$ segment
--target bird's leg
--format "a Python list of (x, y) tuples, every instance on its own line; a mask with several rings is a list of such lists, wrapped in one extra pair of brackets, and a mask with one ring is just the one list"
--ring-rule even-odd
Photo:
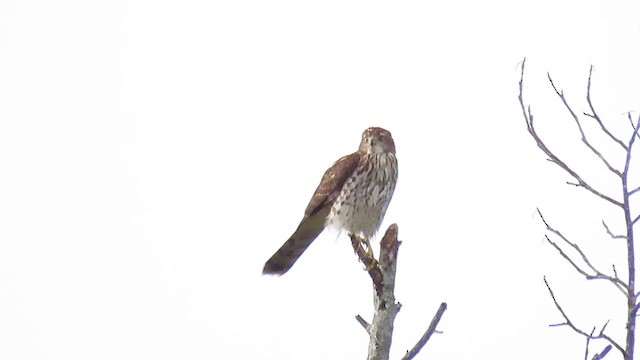
[(357, 241), (357, 246), (354, 240), (354, 249), (361, 259), (361, 260), (365, 265), (367, 271), (373, 269), (378, 263), (374, 256), (374, 254), (370, 243), (368, 239), (354, 234), (350, 234), (350, 238), (351, 237)]
[(366, 251), (368, 258), (372, 260), (367, 264), (366, 265), (366, 271), (369, 271), (374, 268), (378, 265), (378, 262), (374, 256), (373, 250), (371, 246), (371, 244), (368, 238), (364, 237), (359, 239), (362, 241), (360, 242), (365, 244), (366, 248)]
[(364, 237), (360, 238), (361, 244), (364, 244), (366, 247), (365, 251), (366, 251), (368, 257), (369, 257), (375, 260), (373, 251), (371, 245), (371, 244), (368, 238)]

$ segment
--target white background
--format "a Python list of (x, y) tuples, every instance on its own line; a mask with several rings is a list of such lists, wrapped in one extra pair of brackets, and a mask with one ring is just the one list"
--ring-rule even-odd
[[(345, 237), (329, 231), (320, 236), (291, 271), (281, 278), (260, 276), (263, 263), (294, 230), (324, 170), (338, 157), (357, 150), (361, 132), (370, 125), (383, 126), (395, 135), (401, 176), (381, 231), (397, 222), (401, 241), (396, 298), (404, 305), (397, 318), (392, 351), (396, 360), (421, 337), (441, 301), (449, 305), (436, 334), (418, 357), (422, 359), (583, 359), (584, 340), (566, 328), (548, 328), (561, 320), (541, 280), (545, 274), (576, 324), (588, 330), (609, 320), (608, 334), (623, 343), (625, 298), (609, 283), (585, 281), (545, 243), (537, 206), (550, 222), (582, 245), (605, 272), (614, 262), (624, 277), (624, 244), (606, 237), (600, 219), (621, 233), (621, 214), (583, 190), (563, 184), (570, 178), (544, 159), (529, 136), (517, 100), (520, 61), (527, 56), (525, 94), (548, 145), (603, 190), (620, 198), (619, 186), (581, 143), (576, 127), (547, 82), (547, 70), (578, 112), (588, 111), (584, 99), (589, 66), (594, 64), (593, 97), (600, 115), (625, 141), (630, 132), (625, 112), (640, 110), (640, 4), (636, 1), (321, 1), (4, 1), (0, 3), (0, 359), (365, 359), (368, 337), (353, 316), (372, 314), (371, 284)], [(593, 140), (621, 167), (621, 152), (610, 142)], [(605, 344), (594, 342), (593, 352)]]

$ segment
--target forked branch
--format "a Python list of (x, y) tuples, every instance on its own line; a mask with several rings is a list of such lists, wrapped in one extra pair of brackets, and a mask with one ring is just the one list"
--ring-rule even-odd
[[(565, 107), (569, 112), (574, 120), (578, 128), (581, 135), (581, 139), (584, 144), (605, 164), (608, 169), (619, 177), (622, 176), (621, 172), (613, 167), (595, 147), (591, 145), (586, 136), (578, 116), (573, 110), (568, 103), (564, 95), (564, 92), (557, 89), (549, 73), (547, 74), (548, 79), (552, 87), (565, 106)], [(613, 136), (606, 128), (600, 121), (601, 127), (603, 131), (611, 136)], [(590, 79), (589, 81), (589, 88), (590, 86)]]
[(626, 236), (624, 235), (614, 235), (611, 231), (607, 224), (606, 224), (604, 220), (602, 220), (602, 223), (607, 233), (611, 238), (616, 239), (626, 239)]
[(519, 84), (519, 94), (518, 98), (521, 106), (522, 113), (526, 122), (528, 131), (535, 141), (538, 147), (543, 151), (550, 161), (556, 164), (576, 180), (578, 183), (569, 183), (583, 188), (612, 204), (622, 208), (623, 203), (593, 188), (590, 184), (583, 180), (581, 176), (550, 150), (537, 133), (534, 124), (534, 118), (532, 114), (530, 106), (525, 106), (523, 96), (523, 84), (525, 64), (526, 58), (522, 63), (521, 78)]
[[(380, 244), (380, 257), (377, 261), (370, 252), (366, 251), (362, 244), (362, 239), (355, 235), (350, 235), (353, 248), (359, 259), (365, 266), (366, 270), (371, 278), (374, 290), (374, 313), (373, 320), (369, 323), (357, 314), (356, 319), (370, 337), (368, 355), (368, 360), (388, 360), (390, 351), (394, 320), (402, 305), (396, 302), (394, 292), (398, 250), (401, 243), (398, 239), (398, 228), (396, 224), (392, 224), (387, 230)], [(418, 353), (436, 330), (435, 329), (446, 308), (446, 303), (443, 302), (426, 332), (412, 351), (413, 356), (404, 358), (409, 360)]]
[(561, 314), (564, 319), (564, 322), (550, 325), (552, 327), (568, 326), (575, 332), (587, 338), (592, 339), (603, 339), (607, 341), (612, 345), (618, 349), (626, 359), (626, 353), (625, 349), (620, 346), (617, 342), (604, 333), (608, 322), (604, 324), (598, 334), (594, 335), (593, 332), (588, 333), (581, 329), (576, 326), (570, 319), (562, 307), (558, 302), (553, 291), (552, 290), (545, 277), (543, 279), (545, 284), (554, 303), (557, 309)]
[(591, 262), (587, 256), (577, 244), (569, 240), (558, 230), (550, 226), (545, 219), (539, 209), (536, 209), (547, 230), (555, 234), (565, 243), (575, 250), (581, 258), (583, 263), (589, 268), (585, 270), (580, 266), (557, 244), (545, 235), (547, 242), (555, 248), (564, 259), (572, 265), (577, 272), (584, 276), (588, 280), (594, 280), (598, 279), (607, 280), (617, 287), (625, 296), (628, 296), (628, 290), (626, 284), (618, 277), (614, 266), (614, 276), (607, 275), (596, 268)]
[(591, 114), (583, 113), (583, 114), (596, 120), (596, 121), (600, 126), (603, 132), (611, 138), (615, 142), (619, 145), (626, 151), (628, 148), (626, 144), (616, 137), (609, 131), (600, 118), (597, 114), (593, 105), (591, 98), (591, 81), (593, 70), (593, 64), (590, 68), (589, 73), (587, 89), (587, 102), (590, 108)]

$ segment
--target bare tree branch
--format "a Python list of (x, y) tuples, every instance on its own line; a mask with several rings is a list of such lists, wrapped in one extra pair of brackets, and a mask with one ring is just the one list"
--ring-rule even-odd
[(589, 335), (589, 336), (586, 337), (585, 354), (584, 359), (587, 360), (588, 360), (589, 348), (590, 341), (596, 328), (595, 329), (595, 325), (592, 330)]
[(548, 79), (551, 85), (556, 93), (562, 101), (566, 108), (569, 112), (573, 118), (578, 128), (581, 135), (581, 139), (584, 144), (605, 164), (608, 169), (619, 177), (622, 176), (621, 172), (613, 167), (595, 147), (593, 147), (587, 139), (579, 119), (577, 115), (570, 106), (567, 102), (563, 92), (558, 90), (555, 85), (549, 73), (547, 73)]
[(627, 147), (622, 141), (614, 136), (605, 126), (596, 112), (592, 103), (591, 98), (591, 81), (593, 69), (593, 64), (590, 68), (589, 73), (587, 89), (587, 102), (591, 111), (591, 114), (584, 113), (583, 114), (596, 120), (600, 126), (603, 132), (608, 135), (611, 139), (617, 143), (626, 151)]
[(519, 84), (519, 94), (518, 98), (520, 103), (523, 115), (527, 124), (527, 127), (530, 134), (535, 140), (538, 147), (547, 155), (550, 160), (564, 170), (577, 181), (576, 185), (584, 188), (597, 196), (618, 207), (623, 207), (622, 203), (598, 191), (585, 181), (572, 169), (564, 162), (557, 157), (546, 145), (537, 134), (534, 125), (534, 118), (531, 112), (530, 106), (525, 106), (523, 98), (523, 85), (524, 73), (526, 58), (522, 63), (521, 78)]
[(369, 333), (370, 325), (368, 324), (366, 320), (359, 315), (356, 315), (355, 318), (362, 327)]
[(630, 159), (632, 147), (635, 142), (635, 138), (640, 138), (639, 131), (640, 133), (640, 116), (639, 116), (636, 124), (634, 125), (632, 118), (630, 113), (628, 113), (628, 117), (634, 132), (629, 142), (627, 156)]
[(608, 353), (611, 349), (612, 347), (610, 344), (606, 346), (604, 350), (599, 353), (597, 353), (593, 356), (591, 360), (600, 360), (604, 358)]
[(585, 271), (578, 266), (561, 248), (547, 236), (545, 235), (547, 242), (551, 244), (560, 254), (566, 260), (574, 267), (576, 271), (587, 278), (591, 276)]
[[(590, 69), (587, 87), (587, 100), (591, 113), (585, 115), (596, 120), (604, 134), (623, 148), (626, 153), (623, 171), (617, 170), (588, 140), (578, 117), (566, 100), (563, 92), (557, 89), (550, 75), (547, 74), (550, 84), (573, 118), (577, 126), (584, 144), (613, 173), (622, 181), (622, 201), (617, 200), (593, 188), (565, 163), (558, 158), (546, 145), (537, 134), (534, 125), (530, 106), (525, 106), (523, 96), (524, 61), (523, 60), (518, 97), (528, 130), (538, 146), (548, 158), (576, 180), (567, 184), (582, 187), (598, 197), (621, 208), (624, 213), (626, 229), (625, 234), (621, 235), (613, 233), (603, 219), (602, 223), (607, 233), (612, 239), (624, 239), (626, 243), (627, 260), (626, 264), (628, 278), (625, 282), (619, 278), (615, 264), (612, 264), (613, 276), (604, 274), (593, 266), (589, 259), (576, 243), (571, 242), (559, 231), (550, 226), (540, 213), (540, 217), (548, 230), (563, 241), (560, 245), (545, 236), (547, 240), (570, 265), (580, 274), (589, 279), (602, 279), (607, 280), (613, 284), (626, 296), (627, 304), (625, 311), (627, 315), (624, 348), (605, 333), (608, 322), (604, 324), (599, 334), (595, 334), (595, 328), (588, 334), (573, 323), (558, 302), (546, 279), (544, 281), (556, 307), (563, 317), (565, 322), (549, 326), (568, 326), (575, 332), (585, 337), (587, 341), (584, 358), (588, 360), (589, 356), (589, 349), (592, 339), (604, 339), (611, 344), (606, 347), (599, 353), (594, 355), (591, 359), (602, 359), (614, 347), (620, 351), (625, 360), (633, 360), (634, 356), (636, 319), (640, 310), (640, 292), (636, 291), (635, 280), (636, 273), (635, 264), (634, 233), (634, 225), (640, 221), (640, 214), (632, 215), (629, 197), (640, 191), (640, 187), (636, 186), (630, 190), (628, 185), (632, 151), (636, 139), (640, 139), (640, 115), (635, 122), (628, 111), (627, 116), (633, 130), (630, 138), (626, 144), (611, 133), (596, 112), (591, 99), (591, 85), (593, 65)], [(566, 252), (566, 246), (570, 246), (577, 254)]]
[[(631, 112), (628, 112), (628, 119), (634, 131), (635, 136), (636, 136), (640, 137), (640, 136), (638, 133), (638, 125), (634, 125), (633, 118), (632, 120)], [(639, 117), (639, 122), (640, 120), (640, 115)]]
[(404, 355), (401, 360), (410, 360), (414, 358), (424, 346), (430, 338), (432, 334), (436, 332), (436, 328), (447, 307), (447, 304), (443, 302), (440, 306), (433, 318), (427, 330), (413, 348)]
[(625, 283), (620, 279), (617, 276), (614, 271), (614, 277), (604, 274), (593, 266), (586, 255), (577, 244), (570, 241), (559, 231), (548, 224), (539, 209), (537, 211), (547, 230), (555, 234), (567, 244), (570, 246), (579, 254), (583, 261), (595, 274), (590, 274), (575, 263), (568, 254), (547, 236), (545, 236), (547, 240), (560, 254), (566, 260), (582, 275), (589, 280), (601, 279), (610, 281), (613, 284), (626, 296), (628, 294)]
[(558, 327), (559, 326), (568, 326), (575, 332), (583, 336), (588, 337), (592, 339), (603, 339), (607, 340), (610, 344), (617, 348), (626, 358), (626, 351), (614, 340), (604, 333), (607, 324), (604, 325), (602, 329), (598, 335), (589, 334), (574, 325), (558, 302), (552, 290), (545, 277), (543, 279), (545, 284), (556, 307), (563, 317), (565, 322), (557, 324), (551, 325), (550, 326)]
[(610, 230), (606, 223), (602, 219), (602, 223), (607, 233), (611, 238), (616, 239), (626, 239), (626, 236), (622, 235), (614, 235)]

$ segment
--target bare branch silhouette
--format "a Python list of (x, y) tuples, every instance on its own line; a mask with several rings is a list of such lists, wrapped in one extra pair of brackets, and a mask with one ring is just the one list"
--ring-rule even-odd
[(564, 105), (577, 126), (583, 143), (599, 160), (609, 170), (605, 174), (613, 173), (621, 185), (622, 202), (593, 187), (551, 150), (538, 134), (534, 126), (534, 120), (530, 106), (525, 104), (523, 97), (523, 89), (525, 60), (522, 64), (518, 98), (528, 131), (538, 147), (547, 156), (548, 160), (559, 166), (576, 181), (567, 183), (584, 189), (599, 198), (621, 209), (624, 214), (625, 226), (623, 234), (613, 230), (602, 220), (606, 233), (611, 239), (624, 240), (626, 245), (626, 265), (628, 278), (624, 280), (619, 277), (615, 264), (612, 264), (613, 275), (607, 274), (599, 270), (577, 243), (571, 241), (560, 231), (549, 224), (538, 209), (538, 212), (547, 230), (561, 241), (556, 242), (545, 234), (546, 241), (580, 274), (589, 280), (599, 279), (610, 281), (626, 298), (626, 315), (625, 331), (626, 337), (624, 345), (610, 337), (605, 332), (608, 321), (597, 334), (595, 326), (589, 334), (575, 325), (557, 300), (545, 277), (544, 281), (551, 297), (558, 310), (564, 318), (564, 322), (550, 326), (566, 326), (587, 339), (584, 359), (588, 359), (591, 339), (603, 339), (610, 343), (601, 352), (594, 355), (591, 359), (602, 359), (613, 347), (620, 351), (625, 360), (633, 360), (635, 344), (635, 329), (637, 314), (640, 308), (638, 301), (640, 294), (636, 289), (635, 276), (634, 225), (640, 221), (640, 214), (632, 214), (629, 197), (640, 191), (640, 187), (629, 188), (629, 170), (632, 163), (631, 158), (635, 140), (640, 137), (640, 117), (634, 122), (630, 112), (626, 114), (633, 130), (626, 143), (610, 131), (597, 113), (593, 104), (591, 93), (593, 66), (590, 67), (586, 99), (591, 113), (582, 113), (588, 117), (593, 119), (598, 123), (603, 134), (622, 148), (625, 152), (624, 169), (616, 169), (612, 164), (590, 141), (583, 128), (580, 118), (567, 101), (563, 92), (557, 88), (549, 73), (547, 76), (551, 86)]
[(442, 303), (433, 318), (427, 330), (413, 348), (409, 351), (407, 351), (406, 355), (400, 360), (410, 360), (414, 358), (424, 346), (430, 338), (432, 334), (436, 332), (436, 328), (447, 307), (447, 303)]
[(610, 344), (617, 348), (621, 353), (626, 354), (625, 349), (620, 346), (616, 341), (612, 339), (603, 332), (608, 324), (608, 322), (603, 326), (599, 334), (595, 335), (588, 333), (581, 329), (576, 326), (570, 319), (562, 307), (558, 302), (553, 291), (552, 290), (545, 277), (543, 279), (545, 284), (556, 307), (563, 317), (565, 322), (549, 325), (552, 327), (568, 326), (574, 331), (579, 334), (588, 338), (593, 339), (603, 339), (607, 340)]
[(591, 274), (584, 270), (579, 266), (576, 263), (565, 251), (548, 237), (545, 235), (546, 240), (557, 250), (562, 257), (566, 260), (582, 275), (588, 280), (602, 279), (607, 280), (614, 284), (626, 297), (627, 295), (626, 285), (622, 280), (618, 278), (614, 268), (614, 277), (610, 276), (603, 273), (594, 267), (586, 255), (576, 243), (570, 241), (559, 231), (552, 227), (547, 223), (539, 209), (538, 208), (538, 213), (548, 231), (554, 233), (568, 245), (572, 247), (580, 256), (582, 260), (593, 273)]
[(593, 70), (593, 64), (590, 68), (589, 73), (587, 89), (587, 102), (591, 111), (591, 114), (584, 113), (583, 114), (596, 120), (600, 126), (603, 132), (608, 135), (611, 139), (621, 146), (626, 152), (628, 146), (619, 139), (612, 134), (606, 127), (600, 118), (597, 114), (592, 103), (591, 96), (591, 81)]
[[(555, 85), (549, 73), (546, 74), (552, 87), (563, 103), (573, 118), (578, 128), (581, 135), (581, 139), (584, 144), (606, 165), (608, 169), (619, 177), (622, 176), (621, 172), (612, 167), (610, 164), (596, 148), (591, 145), (587, 139), (582, 127), (581, 123), (577, 115), (572, 109), (567, 102), (563, 92), (558, 90)], [(607, 128), (602, 125), (603, 131)], [(590, 85), (590, 79), (589, 82)]]
[(612, 233), (607, 225), (603, 219), (602, 222), (602, 223), (605, 228), (606, 231), (609, 236), (614, 239), (626, 239), (626, 236), (624, 235), (615, 235)]
[(521, 77), (519, 85), (520, 90), (519, 99), (523, 115), (527, 124), (527, 127), (530, 134), (535, 140), (538, 147), (546, 154), (550, 161), (554, 163), (564, 170), (575, 179), (578, 183), (568, 183), (576, 186), (585, 188), (588, 191), (612, 204), (622, 208), (624, 204), (598, 191), (582, 179), (583, 178), (579, 175), (563, 161), (551, 151), (548, 148), (538, 135), (534, 126), (534, 118), (531, 112), (530, 106), (525, 106), (523, 98), (523, 85), (524, 77), (525, 59), (522, 63), (522, 68)]

